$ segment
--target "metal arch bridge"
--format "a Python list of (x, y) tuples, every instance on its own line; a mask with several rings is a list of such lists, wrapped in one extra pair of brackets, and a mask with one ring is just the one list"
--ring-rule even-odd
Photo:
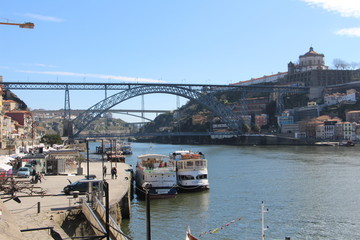
[(178, 86), (158, 85), (144, 85), (133, 87), (115, 94), (99, 102), (91, 107), (86, 111), (80, 114), (77, 118), (72, 121), (73, 126), (77, 129), (77, 132), (73, 134), (73, 137), (77, 137), (80, 133), (83, 130), (94, 120), (101, 116), (101, 114), (105, 112), (114, 106), (129, 99), (142, 95), (154, 93), (162, 93), (171, 94), (194, 100), (212, 111), (218, 116), (232, 129), (237, 131), (241, 131), (243, 120), (238, 116), (228, 107), (216, 100), (216, 99), (213, 95)]
[(243, 119), (232, 111), (229, 107), (223, 104), (217, 100), (214, 93), (221, 92), (235, 91), (244, 93), (251, 92), (259, 92), (276, 93), (280, 103), (282, 94), (289, 93), (309, 93), (309, 87), (287, 87), (265, 86), (217, 85), (191, 84), (155, 84), (133, 83), (76, 83), (34, 82), (2, 82), (3, 89), (32, 90), (65, 90), (65, 111), (68, 111), (68, 117), (70, 117), (70, 107), (69, 90), (105, 90), (115, 90), (120, 92), (108, 97), (94, 105), (74, 119), (71, 123), (77, 130), (74, 134), (70, 134), (72, 138), (76, 137), (93, 121), (99, 117), (105, 112), (114, 106), (122, 102), (137, 96), (154, 93), (163, 93), (177, 95), (185, 98), (192, 99), (196, 101), (213, 112), (222, 119), (223, 122), (236, 132), (241, 133), (242, 131)]
[[(168, 110), (148, 110), (120, 109), (109, 109), (108, 112), (127, 115), (139, 118), (141, 118), (148, 121), (152, 121), (152, 119), (147, 118), (143, 116), (136, 115), (135, 113), (155, 113), (157, 117), (158, 114), (169, 113), (172, 111)], [(64, 116), (64, 110), (48, 110), (40, 109), (36, 109), (31, 111), (33, 114), (50, 113), (54, 113)], [(86, 111), (86, 109), (71, 109), (71, 113), (76, 115)]]

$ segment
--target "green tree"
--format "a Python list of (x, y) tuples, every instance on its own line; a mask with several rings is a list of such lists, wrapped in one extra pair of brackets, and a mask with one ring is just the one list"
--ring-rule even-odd
[(277, 125), (276, 112), (276, 102), (274, 101), (272, 101), (268, 104), (267, 105), (265, 109), (265, 113), (268, 114), (269, 118), (269, 123), (268, 123), (270, 126), (275, 125)]
[(244, 133), (249, 133), (251, 129), (249, 125), (247, 124), (243, 124), (242, 129)]
[(253, 132), (258, 133), (260, 133), (260, 129), (261, 130), (259, 126), (255, 124), (255, 125), (252, 126), (252, 128)]
[(54, 144), (62, 144), (63, 142), (60, 136), (61, 135), (55, 134), (48, 134), (44, 135), (41, 139), (41, 142), (51, 146)]

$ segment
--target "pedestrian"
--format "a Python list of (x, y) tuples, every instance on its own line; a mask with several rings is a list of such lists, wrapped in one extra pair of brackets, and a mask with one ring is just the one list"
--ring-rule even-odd
[(36, 183), (38, 182), (36, 181), (37, 179), (36, 175), (37, 177), (36, 171), (34, 167), (32, 167), (30, 171), (31, 171), (32, 181)]
[(35, 183), (37, 183), (39, 181), (41, 184), (41, 179), (45, 179), (43, 175), (39, 172), (37, 173), (36, 174), (35, 179)]
[(106, 177), (107, 169), (106, 165), (104, 165), (103, 168), (103, 177), (105, 178)]
[(36, 172), (34, 179), (35, 177), (35, 181), (33, 182), (38, 183), (39, 180), (41, 184), (41, 179), (38, 172), (37, 174)]
[(112, 179), (114, 179), (114, 176), (116, 180), (117, 178), (117, 171), (116, 167), (113, 167), (111, 170)]
[(111, 178), (114, 179), (114, 168), (115, 167), (111, 168)]

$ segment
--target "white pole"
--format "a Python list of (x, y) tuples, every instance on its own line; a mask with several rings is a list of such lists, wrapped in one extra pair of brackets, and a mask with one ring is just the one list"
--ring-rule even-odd
[(264, 231), (264, 204), (262, 200), (261, 207), (261, 220), (262, 234), (261, 239), (264, 240), (265, 236)]

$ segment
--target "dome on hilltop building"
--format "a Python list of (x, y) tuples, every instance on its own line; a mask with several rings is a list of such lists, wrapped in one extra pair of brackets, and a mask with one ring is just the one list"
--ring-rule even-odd
[(302, 56), (325, 56), (322, 54), (320, 54), (313, 50), (313, 47), (310, 47), (309, 51)]
[(298, 67), (301, 72), (306, 71), (319, 69), (323, 70), (328, 68), (329, 67), (325, 66), (324, 58), (324, 54), (320, 54), (314, 51), (313, 47), (310, 47), (309, 51), (303, 55), (299, 56), (299, 67)]
[(299, 55), (299, 63), (297, 64), (292, 63), (294, 62), (289, 62), (288, 65), (288, 72), (289, 74), (293, 74), (299, 72), (303, 72), (313, 70), (325, 70), (329, 68), (325, 66), (324, 55), (325, 54), (316, 53), (318, 52), (314, 51), (313, 47), (310, 47), (309, 51), (303, 55)]

